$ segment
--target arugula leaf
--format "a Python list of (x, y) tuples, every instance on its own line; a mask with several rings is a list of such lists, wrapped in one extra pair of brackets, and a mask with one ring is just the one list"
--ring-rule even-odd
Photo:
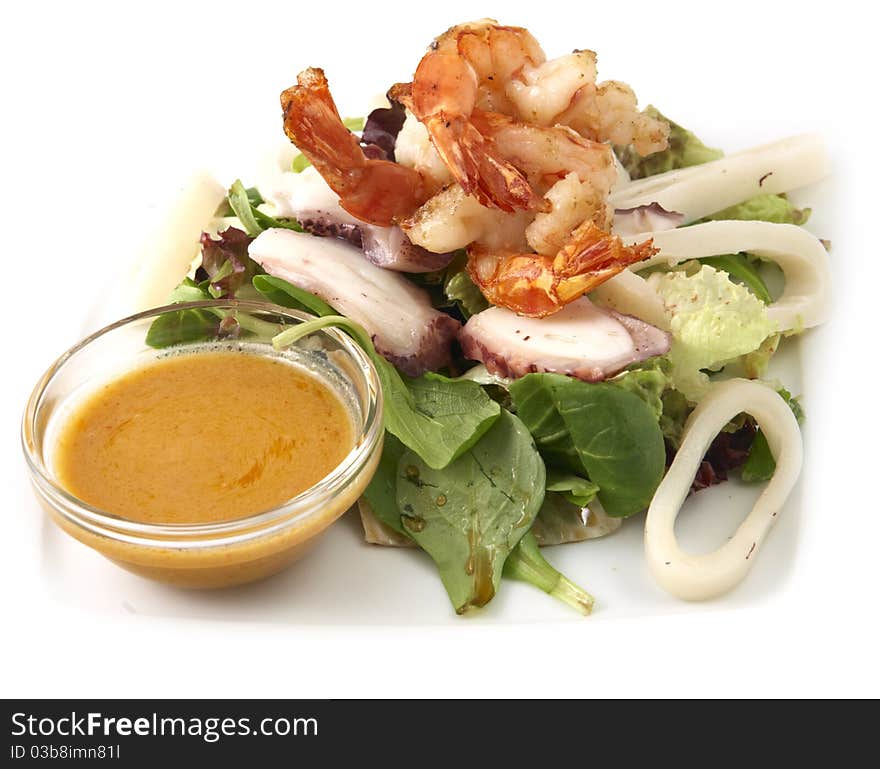
[[(214, 214), (217, 217), (230, 217), (236, 215), (231, 206), (228, 197), (221, 202)], [(257, 207), (265, 202), (261, 195), (256, 187), (250, 187), (245, 190), (249, 202), (253, 207)]]
[(363, 131), (365, 124), (365, 117), (347, 117), (343, 119), (343, 125), (351, 131)]
[(358, 324), (343, 316), (329, 315), (291, 327), (273, 339), (273, 344), (279, 349), (321, 328), (334, 325), (347, 331), (370, 357), (376, 369), (383, 390), (385, 410), (385, 427), (434, 469), (444, 468), (475, 444), (490, 428), (500, 415), (501, 409), (476, 382), (451, 379), (429, 372), (417, 378), (406, 377), (376, 351), (366, 330)]
[(320, 316), (337, 315), (336, 311), (328, 304), (318, 297), (280, 278), (266, 274), (254, 276), (253, 281), (253, 287), (268, 301), (286, 307), (302, 310)]
[(570, 606), (584, 615), (590, 615), (594, 604), (593, 597), (556, 570), (544, 557), (540, 551), (535, 537), (530, 530), (524, 535), (510, 555), (504, 565), (503, 573), (505, 577), (521, 580), (533, 585)]
[[(759, 429), (755, 436), (747, 458), (742, 468), (742, 480), (746, 482), (768, 481), (775, 472), (776, 464), (765, 436)], [(777, 391), (792, 410), (799, 424), (804, 421), (805, 415), (797, 397), (793, 397), (786, 388), (781, 388)]]
[(566, 467), (578, 475), (585, 475), (599, 487), (598, 498), (609, 515), (620, 517), (630, 515), (646, 508), (662, 478), (665, 468), (665, 447), (655, 412), (638, 395), (608, 383), (591, 384), (557, 374), (529, 374), (511, 383), (510, 390), (518, 414), (534, 437), (542, 456), (551, 464)]
[(280, 228), (291, 229), (298, 232), (304, 231), (297, 221), (293, 219), (271, 217), (258, 209), (256, 205), (252, 204), (246, 189), (240, 180), (236, 180), (229, 189), (228, 200), (230, 206), (249, 236), (256, 237), (264, 230), (272, 228)]
[(544, 465), (524, 424), (508, 411), (502, 411), (490, 430), (464, 454), (442, 470), (429, 467), (416, 452), (408, 451), (398, 460), (397, 499), (404, 529), (435, 561), (448, 594), (457, 613), (487, 604), (497, 592), (505, 560), (533, 523), (544, 497), (545, 473)]
[(766, 285), (754, 265), (743, 253), (699, 258), (698, 261), (725, 272), (732, 278), (747, 286), (757, 298), (765, 304), (772, 304), (772, 298)]

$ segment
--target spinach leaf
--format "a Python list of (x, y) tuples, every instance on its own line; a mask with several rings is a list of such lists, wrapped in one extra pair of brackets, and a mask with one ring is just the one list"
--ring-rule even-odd
[[(503, 570), (503, 576), (530, 583), (552, 596), (557, 598), (583, 614), (589, 613), (593, 603), (592, 597), (557, 571), (538, 550), (535, 536), (529, 531), (523, 536), (506, 561)], [(390, 433), (386, 433), (382, 456), (376, 472), (364, 493), (373, 515), (382, 523), (408, 538), (410, 534), (403, 525), (397, 499), (398, 484), (412, 482), (406, 474), (407, 466), (403, 468), (402, 479), (398, 482), (398, 468), (400, 459), (408, 449)], [(582, 491), (590, 486), (590, 482), (573, 476), (556, 478), (558, 486)], [(538, 516), (544, 512), (548, 497), (562, 498), (561, 494), (547, 493)], [(578, 514), (580, 507), (573, 507)], [(563, 503), (570, 509), (571, 504)]]
[[(768, 443), (764, 434), (759, 429), (754, 438), (747, 458), (742, 468), (742, 480), (746, 482), (756, 482), (769, 480), (775, 472), (776, 464)], [(805, 414), (797, 398), (792, 396), (786, 388), (780, 388), (778, 392), (792, 410), (799, 424), (803, 422)]]
[(754, 266), (747, 258), (745, 254), (729, 254), (702, 258), (697, 261), (728, 273), (731, 278), (739, 281), (745, 285), (765, 304), (772, 304), (772, 298), (764, 281)]
[(164, 348), (175, 345), (210, 340), (216, 337), (220, 329), (221, 320), (217, 318), (215, 314), (203, 309), (189, 309), (176, 312), (168, 312), (157, 317), (150, 326), (145, 339), (146, 344), (154, 348)]
[(253, 281), (254, 288), (268, 301), (286, 307), (302, 310), (318, 316), (325, 316), (338, 314), (331, 306), (318, 297), (280, 278), (266, 274), (254, 276)]
[(755, 435), (746, 460), (742, 468), (742, 480), (746, 482), (756, 482), (769, 480), (775, 472), (776, 464), (768, 443), (764, 434), (759, 430)]
[(272, 228), (283, 228), (290, 229), (300, 232), (304, 231), (296, 220), (292, 219), (271, 217), (258, 209), (256, 205), (252, 203), (247, 190), (240, 180), (236, 180), (229, 189), (228, 196), (229, 205), (250, 237), (256, 237), (264, 230)]
[(613, 516), (627, 516), (646, 508), (662, 478), (665, 467), (665, 447), (655, 413), (639, 396), (608, 383), (591, 384), (556, 374), (530, 374), (511, 383), (510, 389), (518, 414), (534, 437), (541, 454), (549, 463), (567, 468), (578, 475), (585, 475), (599, 487), (598, 497), (606, 511)]
[(521, 580), (533, 585), (570, 606), (584, 615), (590, 615), (594, 604), (593, 597), (556, 570), (544, 557), (540, 551), (535, 537), (530, 530), (522, 538), (505, 563), (503, 573), (505, 577)]
[(414, 451), (405, 452), (398, 462), (397, 499), (405, 531), (429, 554), (438, 566), (441, 578), (457, 613), (487, 604), (496, 593), (505, 561), (532, 524), (544, 498), (545, 468), (528, 430), (518, 418), (503, 410), (490, 430), (464, 454), (441, 471), (431, 467)]
[(466, 271), (462, 269), (447, 279), (444, 286), (444, 293), (447, 298), (457, 304), (466, 319), (488, 308), (490, 304)]
[(475, 444), (490, 428), (499, 416), (501, 409), (476, 382), (450, 379), (430, 372), (414, 379), (401, 375), (394, 366), (377, 353), (367, 332), (358, 324), (342, 316), (330, 315), (297, 325), (278, 335), (272, 342), (277, 347), (283, 347), (323, 327), (334, 325), (345, 329), (369, 355), (376, 369), (383, 390), (386, 429), (419, 455), (431, 468), (438, 469), (445, 467)]
[(531, 530), (540, 547), (583, 541), (612, 533), (622, 525), (622, 519), (609, 517), (595, 500), (587, 507), (582, 507), (567, 500), (562, 493), (547, 491), (541, 508)]
[(588, 506), (599, 492), (599, 488), (596, 484), (585, 478), (553, 469), (547, 469), (546, 491), (551, 492), (559, 492), (571, 503), (581, 508)]
[(397, 474), (399, 459), (408, 449), (392, 434), (386, 432), (384, 439), (383, 451), (376, 471), (370, 483), (364, 492), (364, 496), (369, 504), (375, 517), (383, 523), (401, 534), (406, 534), (401, 522), (400, 511), (397, 504)]
[[(203, 309), (189, 309), (176, 312), (167, 312), (157, 317), (149, 327), (145, 340), (147, 345), (160, 349), (179, 344), (192, 343), (216, 338), (220, 327), (221, 319), (211, 312)], [(213, 298), (205, 284), (199, 284), (189, 278), (185, 278), (173, 291), (169, 299), (169, 304), (209, 300)]]
[(502, 411), (499, 405), (490, 398), (477, 383), (465, 381), (454, 381), (441, 375), (429, 372), (418, 378), (411, 378), (400, 375), (389, 362), (382, 365), (383, 387), (386, 391), (386, 426), (408, 446), (413, 449), (433, 468), (443, 468), (474, 445), (491, 427)]

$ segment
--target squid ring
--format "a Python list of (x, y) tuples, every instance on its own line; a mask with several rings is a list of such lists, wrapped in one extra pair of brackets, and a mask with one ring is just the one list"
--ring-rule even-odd
[[(687, 421), (681, 446), (669, 470), (655, 493), (647, 514), (645, 529), (645, 550), (648, 566), (657, 583), (672, 595), (687, 600), (705, 600), (721, 595), (734, 587), (747, 575), (760, 547), (797, 480), (802, 464), (802, 439), (795, 416), (781, 396), (766, 385), (743, 379), (733, 379), (713, 385)], [(751, 511), (729, 541), (711, 553), (695, 555), (684, 552), (679, 546), (674, 530), (675, 522), (699, 465), (712, 440), (727, 422), (741, 412), (747, 412), (756, 419), (776, 461), (776, 470)]]

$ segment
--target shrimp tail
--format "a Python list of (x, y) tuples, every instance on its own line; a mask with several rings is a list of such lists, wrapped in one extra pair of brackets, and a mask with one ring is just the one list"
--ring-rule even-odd
[(475, 244), (468, 248), (468, 273), (492, 304), (505, 307), (521, 315), (532, 317), (544, 317), (559, 311), (567, 304), (596, 287), (628, 267), (657, 253), (650, 240), (631, 246), (624, 246), (620, 238), (604, 231), (589, 219), (575, 230), (569, 239), (555, 256), (509, 252), (493, 253), (488, 248)]
[(499, 156), (491, 139), (484, 137), (468, 119), (461, 116), (453, 117), (441, 112), (428, 119), (426, 123), (433, 143), (441, 157), (466, 194), (473, 195), (484, 207), (494, 207), (509, 213), (518, 210), (534, 210), (542, 208), (544, 201), (532, 189), (525, 176), (514, 166)]
[(426, 127), (432, 143), (449, 170), (466, 193), (475, 197), (484, 207), (494, 207), (506, 212), (540, 209), (544, 201), (532, 189), (524, 174), (498, 152), (492, 139), (484, 136), (470, 120), (478, 92), (477, 77), (471, 65), (459, 55), (431, 50), (419, 62), (410, 90), (400, 83), (396, 88), (396, 94)]
[(381, 226), (389, 226), (408, 217), (426, 200), (428, 195), (420, 174), (414, 170), (390, 161), (367, 158), (356, 136), (345, 127), (334, 102), (323, 70), (309, 67), (298, 75), (297, 84), (281, 92), (284, 132), (307, 158), (339, 197), (343, 208), (358, 219)]
[(556, 294), (563, 305), (591, 290), (633, 264), (645, 260), (660, 250), (655, 248), (651, 239), (626, 247), (619, 237), (606, 232), (589, 219), (574, 231), (571, 237), (554, 258), (553, 270), (556, 277)]

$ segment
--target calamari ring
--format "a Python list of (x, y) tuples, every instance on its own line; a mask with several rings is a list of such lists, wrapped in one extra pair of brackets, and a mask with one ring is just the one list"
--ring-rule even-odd
[[(802, 464), (802, 443), (800, 430), (792, 411), (780, 395), (765, 385), (742, 379), (733, 379), (713, 385), (687, 421), (681, 445), (669, 470), (655, 493), (647, 514), (645, 529), (645, 550), (648, 566), (657, 583), (672, 595), (687, 600), (705, 600), (721, 595), (734, 587), (747, 575), (760, 547), (797, 480)], [(711, 442), (727, 422), (741, 412), (749, 413), (756, 419), (776, 461), (776, 470), (752, 509), (729, 541), (711, 553), (694, 555), (682, 551), (675, 536), (674, 525), (700, 463)]]
[[(657, 251), (655, 255), (630, 268), (639, 270), (658, 265), (671, 266), (692, 259), (739, 252), (746, 252), (776, 263), (784, 273), (785, 281), (782, 295), (767, 307), (767, 315), (780, 332), (796, 332), (822, 324), (829, 319), (831, 307), (831, 268), (827, 250), (815, 235), (796, 225), (754, 221), (712, 221), (683, 228), (625, 236), (622, 241), (635, 243), (651, 238)], [(618, 311), (639, 315), (632, 307), (626, 306)], [(631, 286), (617, 285), (620, 290), (635, 290)], [(641, 300), (634, 296), (633, 300), (637, 305)]]

